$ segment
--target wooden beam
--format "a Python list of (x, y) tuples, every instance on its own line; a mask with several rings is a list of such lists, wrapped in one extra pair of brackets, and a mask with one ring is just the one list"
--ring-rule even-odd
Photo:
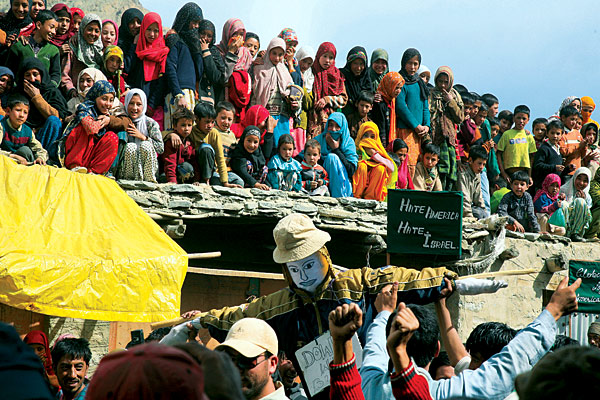
[(229, 270), (219, 269), (203, 268), (195, 267), (188, 267), (188, 273), (202, 274), (206, 275), (221, 276), (233, 277), (246, 278), (254, 278), (276, 280), (285, 280), (283, 274), (262, 272), (246, 271)]

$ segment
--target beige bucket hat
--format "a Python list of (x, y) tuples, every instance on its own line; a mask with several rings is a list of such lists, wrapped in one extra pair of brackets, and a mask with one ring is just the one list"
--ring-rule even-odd
[(323, 247), (331, 238), (328, 233), (316, 228), (311, 220), (307, 215), (295, 213), (281, 219), (274, 229), (273, 234), (275, 242), (277, 246), (273, 253), (273, 258), (276, 263), (282, 264), (300, 260), (313, 254)]

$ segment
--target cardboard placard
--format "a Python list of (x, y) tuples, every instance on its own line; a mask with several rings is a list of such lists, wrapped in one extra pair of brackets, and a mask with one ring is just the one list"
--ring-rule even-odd
[[(295, 352), (296, 357), (300, 366), (306, 385), (305, 389), (312, 396), (326, 389), (330, 386), (330, 378), (329, 365), (333, 359), (333, 344), (331, 335), (328, 331)], [(362, 348), (356, 333), (352, 338), (353, 349), (356, 359), (356, 364), (358, 369), (362, 364)]]
[(409, 254), (425, 254), (448, 255), (460, 257), (462, 249), (462, 215), (463, 199), (462, 192), (432, 192), (409, 190), (390, 190), (388, 194), (388, 216), (387, 239), (388, 253)]
[(587, 313), (593, 313), (600, 314), (600, 261), (569, 260), (569, 285), (579, 278), (583, 279), (581, 285), (577, 290), (576, 294), (578, 305), (578, 312)]

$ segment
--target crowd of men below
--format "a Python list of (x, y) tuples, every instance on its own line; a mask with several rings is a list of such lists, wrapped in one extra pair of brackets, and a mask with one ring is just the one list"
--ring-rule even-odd
[(123, 13), (120, 24), (60, 3), (48, 10), (44, 0), (10, 0), (10, 8), (0, 19), (0, 117), (0, 152), (22, 165), (47, 164), (80, 172), (106, 175), (114, 178), (174, 183), (183, 182), (304, 192), (313, 195), (386, 200), (389, 189), (438, 191), (455, 189), (464, 193), (464, 217), (484, 218), (494, 213), (508, 217), (508, 229), (524, 232), (544, 232), (571, 237), (574, 241), (596, 240), (600, 229), (600, 185), (597, 122), (591, 118), (595, 105), (591, 97), (567, 97), (553, 116), (533, 119), (530, 130), (526, 130), (532, 111), (524, 105), (498, 113), (500, 100), (490, 93), (481, 96), (454, 82), (452, 68), (440, 66), (433, 77), (416, 48), (404, 51), (398, 72), (390, 71), (388, 52), (381, 48), (373, 51), (369, 62), (365, 48), (357, 45), (348, 52), (344, 68), (335, 67), (336, 47), (328, 41), (321, 44), (316, 52), (308, 45), (301, 46), (296, 31), (287, 27), (262, 50), (259, 36), (247, 31), (239, 17), (227, 20), (217, 44), (215, 26), (195, 3), (186, 3), (178, 12), (171, 28), (164, 34), (161, 15), (132, 8)]
[[(186, 342), (171, 346), (158, 343), (172, 328), (161, 328), (154, 331), (144, 340), (129, 343), (125, 349), (117, 349), (103, 356), (91, 379), (88, 374), (92, 354), (88, 341), (69, 334), (60, 335), (51, 347), (43, 331), (31, 331), (22, 340), (12, 326), (0, 322), (0, 366), (0, 379), (4, 398), (17, 399), (237, 399), (241, 400), (326, 398), (347, 400), (481, 398), (486, 386), (499, 384), (500, 388), (517, 388), (497, 398), (522, 399), (582, 399), (600, 388), (600, 323), (594, 321), (588, 331), (589, 346), (580, 346), (576, 340), (556, 334), (556, 319), (576, 309), (575, 290), (563, 282), (540, 317), (520, 331), (498, 322), (483, 323), (476, 327), (463, 345), (452, 325), (444, 298), (435, 303), (435, 312), (423, 306), (397, 304), (397, 285), (384, 287), (377, 299), (378, 314), (369, 330), (362, 354), (362, 366), (358, 369), (352, 345), (352, 337), (363, 323), (363, 311), (355, 304), (339, 306), (329, 314), (329, 329), (333, 342), (333, 358), (330, 364), (330, 386), (323, 392), (311, 397), (306, 394), (294, 365), (279, 348), (277, 335), (267, 322), (253, 318), (243, 318), (232, 326), (225, 341), (211, 351), (193, 337)], [(513, 369), (523, 372), (512, 382), (507, 382), (501, 371)], [(546, 346), (551, 349), (538, 362), (535, 347)], [(440, 351), (440, 334), (446, 351)], [(532, 362), (535, 367), (522, 368)]]

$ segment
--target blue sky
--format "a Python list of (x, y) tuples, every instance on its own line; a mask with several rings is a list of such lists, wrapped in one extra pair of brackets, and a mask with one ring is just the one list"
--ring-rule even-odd
[[(539, 1), (506, 0), (495, 2), (467, 0), (376, 1), (372, 0), (323, 1), (311, 0), (285, 2), (273, 0), (223, 0), (200, 3), (205, 17), (217, 26), (217, 40), (219, 40), (224, 22), (231, 17), (241, 18), (248, 30), (259, 34), (262, 48), (286, 26), (297, 30), (300, 45), (309, 44), (316, 50), (321, 42), (330, 41), (336, 45), (338, 52), (336, 62), (338, 67), (344, 66), (347, 50), (356, 45), (363, 45), (370, 54), (377, 46), (386, 49), (390, 55), (390, 69), (399, 70), (402, 53), (406, 48), (414, 47), (420, 50), (424, 62), (433, 72), (441, 65), (449, 65), (455, 73), (455, 81), (480, 94), (491, 92), (500, 98), (500, 109), (512, 109), (519, 104), (526, 104), (532, 109), (532, 118), (552, 115), (566, 96), (592, 96), (600, 105), (600, 80), (596, 75), (600, 58), (598, 29), (600, 10), (600, 2), (572, 0), (568, 2), (555, 0)], [(164, 26), (171, 25), (177, 11), (187, 1), (183, 0), (141, 0), (145, 8), (162, 14)], [(600, 106), (593, 117), (600, 118)]]

